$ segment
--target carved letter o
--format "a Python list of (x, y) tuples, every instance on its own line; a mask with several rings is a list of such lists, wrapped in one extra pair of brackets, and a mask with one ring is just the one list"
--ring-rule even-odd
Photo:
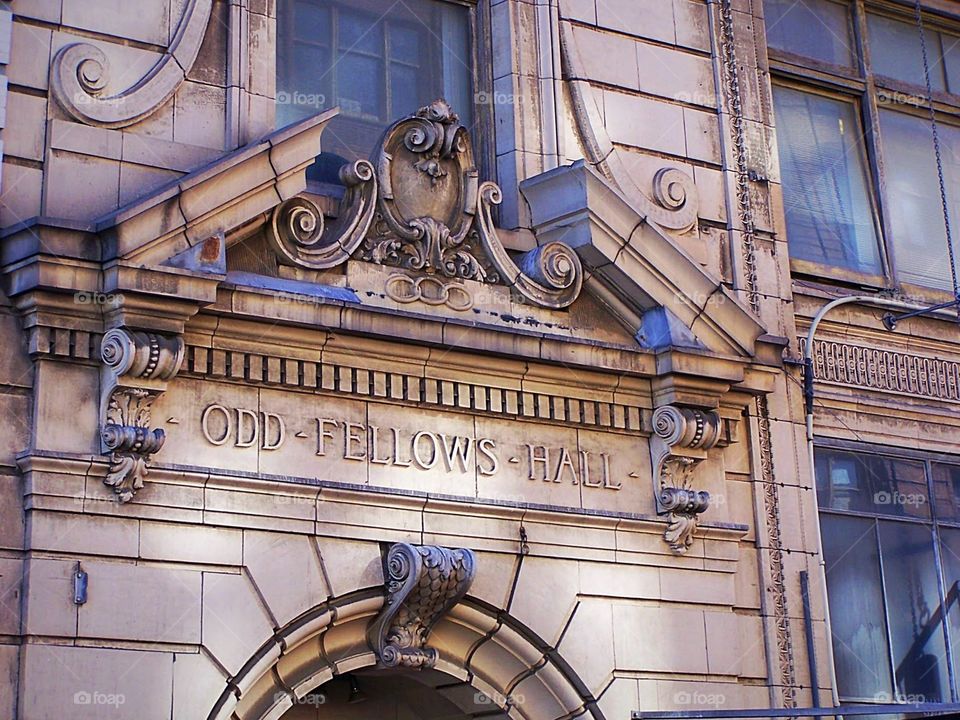
[[(439, 454), (437, 444), (437, 438), (433, 433), (425, 431), (418, 431), (414, 436), (412, 440), (412, 447), (413, 457), (416, 463), (420, 468), (425, 470), (432, 469), (436, 464), (439, 458)], [(432, 453), (428, 462), (421, 457), (420, 446), (420, 440), (425, 437), (429, 438), (432, 449)]]
[[(202, 433), (207, 441), (214, 445), (222, 445), (227, 442), (231, 432), (231, 414), (224, 406), (217, 404), (212, 404), (203, 411), (201, 419), (201, 427)], [(216, 440), (211, 434), (208, 423), (211, 412), (215, 410), (221, 412), (224, 417), (225, 428), (223, 436)]]

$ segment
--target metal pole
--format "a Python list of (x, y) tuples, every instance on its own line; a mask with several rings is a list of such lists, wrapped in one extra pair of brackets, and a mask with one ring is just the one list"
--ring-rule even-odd
[(809, 586), (809, 574), (807, 570), (799, 572), (806, 638), (806, 642), (812, 701), (813, 707), (820, 708), (818, 671), (817, 670), (815, 644), (813, 630), (812, 612), (810, 603)]

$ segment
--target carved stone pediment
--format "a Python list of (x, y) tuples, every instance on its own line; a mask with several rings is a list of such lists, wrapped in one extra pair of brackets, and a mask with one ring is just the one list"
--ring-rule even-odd
[(418, 668), (433, 667), (437, 658), (437, 651), (425, 645), (434, 624), (467, 593), (474, 576), (476, 560), (473, 552), (468, 549), (451, 549), (434, 546), (416, 546), (406, 543), (396, 543), (389, 549), (385, 561), (385, 569), (387, 597), (380, 613), (371, 625), (368, 634), (370, 642), (381, 664), (387, 667), (400, 666)]
[[(273, 211), (270, 241), (282, 262), (313, 270), (332, 268), (352, 258), (438, 279), (435, 296), (446, 297), (461, 279), (509, 285), (524, 299), (542, 307), (561, 308), (570, 305), (579, 295), (584, 278), (579, 258), (566, 244), (555, 240), (513, 259), (499, 240), (492, 218), (492, 208), (501, 202), (502, 194), (497, 184), (479, 181), (468, 133), (445, 100), (438, 100), (388, 127), (370, 162), (358, 161), (340, 172), (347, 189), (335, 225), (326, 228), (320, 207), (302, 196), (289, 199)], [(385, 287), (395, 284), (395, 275), (385, 276)]]
[(653, 415), (654, 434), (650, 443), (656, 487), (657, 513), (668, 515), (668, 527), (663, 537), (674, 552), (682, 554), (691, 546), (699, 515), (709, 509), (710, 493), (696, 488), (695, 469), (706, 456), (706, 451), (716, 446), (720, 439), (721, 421), (716, 411), (667, 405), (656, 409)]

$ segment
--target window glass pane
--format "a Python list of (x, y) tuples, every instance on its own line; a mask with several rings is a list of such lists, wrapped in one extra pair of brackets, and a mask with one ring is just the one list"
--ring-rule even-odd
[(780, 87), (774, 87), (774, 99), (788, 241), (791, 257), (875, 275), (882, 273), (875, 222), (870, 199), (862, 132), (854, 104)]
[(865, 453), (818, 449), (815, 457), (819, 504), (820, 508), (872, 513), (889, 516), (928, 519), (930, 515), (930, 506), (923, 462), (903, 460)]
[[(937, 186), (937, 171), (930, 124), (927, 119), (883, 109), (880, 114), (881, 136), (883, 146), (888, 210), (891, 222), (889, 241), (893, 251), (898, 281), (949, 290), (952, 286), (949, 253), (947, 248), (941, 201)], [(946, 186), (951, 219), (960, 218), (960, 186), (960, 131), (955, 127), (939, 123)]]
[(945, 71), (947, 79), (948, 91), (955, 94), (960, 94), (960, 37), (945, 34), (941, 34), (941, 40), (943, 52)]
[(960, 667), (960, 530), (947, 528), (940, 528), (941, 544), (941, 554), (948, 623), (948, 629), (950, 633), (950, 643), (955, 668)]
[(932, 467), (933, 473), (933, 487), (936, 517), (940, 520), (955, 522), (960, 522), (960, 466), (933, 463)]
[(342, 113), (331, 122), (324, 134), (323, 153), (307, 176), (336, 183), (336, 170), (347, 161), (368, 157), (388, 124), (439, 98), (446, 98), (468, 127), (473, 116), (473, 91), (469, 7), (440, 0), (354, 0), (339, 2), (332, 0), (278, 0), (277, 122), (279, 127), (339, 105)]
[(931, 528), (920, 524), (880, 521), (880, 535), (884, 582), (898, 694), (916, 702), (940, 702), (950, 699), (948, 674), (932, 533)]
[(853, 66), (855, 56), (851, 30), (849, 7), (825, 0), (765, 0), (764, 11), (768, 44), (773, 48), (836, 65)]
[(824, 514), (820, 517), (837, 679), (840, 696), (847, 699), (873, 700), (879, 696), (892, 696), (892, 685), (878, 552), (873, 520)]
[[(923, 87), (926, 85), (920, 36), (918, 28), (915, 24), (900, 21), (877, 15), (868, 14), (868, 29), (872, 69), (874, 73), (901, 80)], [(936, 90), (945, 90), (944, 70), (939, 33), (925, 27), (925, 32), (932, 88)]]

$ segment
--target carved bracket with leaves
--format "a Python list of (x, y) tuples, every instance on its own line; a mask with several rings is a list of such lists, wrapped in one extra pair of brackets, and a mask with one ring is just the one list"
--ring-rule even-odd
[(491, 209), (502, 201), (502, 192), (495, 183), (479, 181), (468, 133), (445, 100), (438, 100), (388, 127), (370, 162), (359, 161), (345, 167), (340, 176), (347, 189), (335, 226), (326, 231), (321, 210), (308, 198), (296, 197), (281, 204), (274, 213), (270, 237), (281, 261), (313, 269), (331, 268), (351, 258), (402, 270), (416, 277), (430, 276), (439, 280), (441, 294), (450, 295), (449, 285), (467, 280), (511, 286), (520, 296), (537, 305), (550, 308), (565, 308), (579, 296), (584, 276), (577, 253), (561, 242), (551, 242), (513, 259), (497, 236)]
[(161, 449), (165, 439), (164, 430), (151, 428), (151, 409), (154, 402), (166, 389), (168, 383), (179, 371), (184, 355), (183, 338), (156, 333), (118, 328), (107, 332), (101, 340), (101, 392), (100, 425), (101, 451), (109, 457), (109, 467), (104, 482), (113, 489), (121, 503), (130, 501), (142, 486), (150, 456)]
[(721, 421), (716, 411), (667, 405), (656, 409), (653, 415), (654, 435), (651, 439), (651, 451), (658, 513), (668, 515), (668, 526), (663, 537), (674, 552), (681, 554), (686, 552), (692, 544), (699, 515), (708, 510), (710, 499), (709, 493), (695, 488), (695, 468), (706, 458), (708, 450), (716, 446), (720, 439)]
[(368, 633), (370, 644), (382, 665), (388, 667), (430, 668), (434, 666), (438, 652), (426, 644), (431, 630), (438, 620), (464, 597), (471, 584), (475, 573), (476, 560), (470, 549), (451, 549), (435, 546), (416, 546), (406, 543), (396, 543), (390, 547), (385, 559), (386, 599), (380, 613), (370, 626)]

